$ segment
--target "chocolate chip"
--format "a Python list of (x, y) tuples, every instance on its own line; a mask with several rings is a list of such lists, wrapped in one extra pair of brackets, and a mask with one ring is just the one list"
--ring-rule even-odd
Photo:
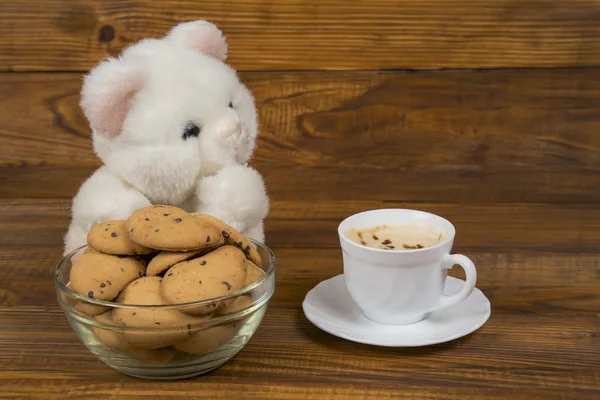
[(115, 238), (119, 236), (120, 235), (116, 232), (112, 232), (111, 235), (111, 237)]
[(209, 243), (211, 240), (210, 236), (207, 236), (206, 243)]
[(182, 222), (182, 219), (181, 218), (177, 218), (173, 220), (174, 223), (178, 223), (177, 224)]
[(125, 272), (124, 271), (123, 267), (120, 267), (121, 272)]
[(374, 240), (379, 240), (377, 236), (374, 234), (372, 236)]
[(133, 312), (132, 315), (135, 316), (136, 314), (136, 312)]
[(243, 249), (243, 253), (247, 256), (249, 256), (250, 252), (250, 250), (251, 250), (249, 245), (247, 246), (245, 246), (247, 247)]
[(170, 273), (166, 276), (172, 276), (173, 274), (174, 273)]
[(156, 325), (161, 325), (160, 322), (155, 322)]
[(169, 213), (164, 213), (163, 215), (166, 217), (172, 215)]
[(130, 231), (131, 234), (134, 230), (134, 228), (131, 228)]
[(226, 239), (230, 237), (230, 234), (226, 231), (222, 231), (222, 234), (224, 237)]
[(111, 281), (107, 280), (106, 282), (108, 285), (112, 285)]
[(409, 245), (404, 244), (403, 247), (406, 249), (416, 249), (419, 247), (415, 246)]
[(191, 334), (191, 324), (188, 324), (187, 326), (188, 330), (188, 334)]
[(389, 239), (387, 239), (383, 241), (382, 244), (384, 245), (388, 245), (392, 243)]
[(199, 280), (199, 284), (202, 284), (204, 282), (201, 280)]
[(231, 284), (230, 283), (226, 281), (222, 281), (221, 283), (227, 286), (228, 292), (231, 288)]
[(88, 293), (88, 297), (90, 298), (94, 298), (94, 293), (93, 291), (89, 291)]
[(360, 243), (365, 246), (367, 245), (365, 241), (361, 240), (361, 242)]
[(108, 231), (109, 230), (108, 226), (106, 229), (105, 227), (105, 231)]
[(150, 219), (146, 217), (145, 220), (146, 221), (150, 221)]
[(100, 286), (100, 288), (102, 288), (106, 287), (106, 284), (105, 283), (101, 283)]
[(387, 246), (386, 247), (390, 249), (395, 249), (395, 246), (391, 245)]
[(204, 265), (208, 264), (207, 263), (207, 262), (208, 261), (204, 260), (199, 264)]
[(424, 248), (425, 247), (419, 244), (418, 244), (416, 245), (418, 249)]
[(104, 293), (103, 290), (99, 290), (100, 294), (103, 294)]
[(241, 242), (237, 242), (238, 247), (241, 247), (239, 248), (243, 247), (243, 243), (240, 241)]
[(159, 232), (160, 230), (161, 229), (156, 229), (155, 232)]

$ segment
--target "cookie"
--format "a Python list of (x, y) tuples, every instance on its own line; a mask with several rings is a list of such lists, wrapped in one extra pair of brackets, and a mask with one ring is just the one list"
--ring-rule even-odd
[(154, 257), (149, 263), (146, 272), (146, 276), (152, 276), (159, 275), (175, 264), (193, 257), (198, 254), (202, 253), (205, 250), (192, 250), (194, 251), (181, 252), (163, 251)]
[(105, 306), (101, 306), (93, 304), (82, 302), (77, 302), (74, 307), (75, 309), (76, 310), (83, 313), (91, 316), (95, 316), (103, 313), (109, 310), (110, 308)]
[(256, 248), (245, 236), (223, 221), (211, 215), (197, 212), (191, 214), (199, 223), (208, 223), (218, 228), (225, 240), (225, 243), (240, 248), (247, 258), (258, 265), (262, 264), (261, 258)]
[[(113, 318), (115, 322), (131, 329), (126, 329), (123, 334), (126, 341), (136, 347), (147, 349), (155, 349), (167, 346), (188, 337), (204, 318), (195, 317), (173, 309), (167, 309), (147, 307), (137, 307), (135, 308), (114, 308), (113, 313)], [(128, 304), (158, 306), (167, 304), (160, 292), (162, 278), (154, 276), (140, 278), (130, 283), (118, 297), (118, 302), (122, 304)]]
[[(161, 287), (161, 292), (168, 303), (175, 304), (202, 301), (234, 293), (243, 287), (246, 277), (246, 265), (247, 261), (241, 250), (233, 246), (225, 245), (194, 259), (177, 263), (165, 273)], [(226, 301), (216, 302), (187, 309), (186, 312), (197, 314), (204, 314), (214, 311), (217, 307), (231, 303), (235, 299), (230, 299)]]
[[(92, 326), (92, 331), (103, 344), (115, 350), (123, 351), (132, 346), (126, 342), (122, 334), (122, 330), (118, 329), (109, 329), (108, 327), (96, 326)], [(102, 324), (107, 324), (111, 325), (115, 323), (112, 318), (112, 311), (109, 311), (96, 316), (94, 319)]]
[(224, 325), (220, 325), (203, 329), (194, 333), (188, 338), (179, 342), (174, 343), (174, 347), (177, 349), (193, 355), (200, 355), (209, 353), (221, 347), (231, 340), (238, 332), (241, 326), (240, 322), (236, 321)]
[(215, 314), (220, 315), (232, 314), (237, 313), (244, 310), (248, 308), (253, 304), (254, 300), (250, 295), (245, 295), (238, 297), (235, 301), (228, 305), (223, 307), (219, 307), (215, 312)]
[[(142, 255), (128, 256), (131, 258), (142, 264), (146, 267), (148, 264), (153, 258), (157, 253), (155, 252), (156, 253), (145, 254), (147, 255)], [(122, 257), (124, 256), (119, 256)]]
[(88, 245), (85, 249), (83, 253), (83, 254), (94, 253), (98, 253), (100, 252), (94, 249)]
[[(108, 347), (116, 351), (126, 354), (144, 361), (156, 363), (165, 363), (171, 361), (175, 354), (174, 348), (170, 347), (152, 350), (141, 349), (133, 346), (124, 339), (123, 330), (112, 327), (93, 326), (92, 329), (98, 340)], [(115, 323), (112, 317), (112, 310), (99, 315), (95, 318), (100, 324), (114, 325)]]
[(82, 295), (93, 299), (104, 300), (112, 300), (126, 287), (129, 282), (144, 275), (145, 271), (145, 265), (134, 257), (120, 256), (92, 252), (83, 255), (73, 263), (70, 273), (70, 286), (72, 290)]
[(136, 257), (147, 266), (151, 261), (154, 257), (160, 253), (160, 251), (156, 250), (154, 252), (147, 254), (135, 256)]
[(126, 226), (126, 220), (112, 220), (100, 223), (91, 228), (87, 236), (87, 242), (89, 247), (97, 251), (108, 254), (119, 255), (128, 255), (147, 254), (154, 251), (150, 248), (144, 247), (132, 241), (129, 237)]
[[(227, 314), (231, 314), (239, 312), (250, 307), (254, 301), (251, 295), (247, 294), (239, 297), (233, 302), (231, 304), (219, 307), (215, 312), (215, 314), (222, 315)], [(264, 276), (264, 271), (259, 267), (255, 264), (249, 260), (247, 260), (247, 269), (246, 271), (247, 275), (243, 287), (247, 287), (254, 283)], [(256, 292), (256, 289), (253, 289), (253, 292)]]
[(177, 207), (156, 205), (145, 207), (133, 213), (128, 219), (126, 225), (130, 239), (139, 245), (159, 250), (181, 251), (198, 250), (217, 247), (224, 243), (224, 239), (218, 228), (210, 224), (198, 221), (187, 212)]
[(176, 354), (176, 350), (171, 346), (157, 349), (150, 350), (134, 348), (131, 348), (123, 352), (133, 357), (146, 362), (154, 364), (165, 364), (169, 362), (174, 358)]
[(248, 287), (249, 286), (257, 281), (265, 275), (265, 272), (259, 267), (251, 261), (247, 261), (247, 275), (246, 279), (244, 283), (244, 287)]

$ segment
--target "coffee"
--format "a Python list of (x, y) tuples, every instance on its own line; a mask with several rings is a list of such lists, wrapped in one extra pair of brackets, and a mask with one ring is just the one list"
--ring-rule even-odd
[(345, 236), (352, 241), (367, 247), (388, 250), (412, 250), (421, 249), (433, 246), (444, 240), (444, 234), (432, 231), (426, 228), (418, 226), (397, 226), (380, 225), (361, 229), (350, 229), (345, 232)]

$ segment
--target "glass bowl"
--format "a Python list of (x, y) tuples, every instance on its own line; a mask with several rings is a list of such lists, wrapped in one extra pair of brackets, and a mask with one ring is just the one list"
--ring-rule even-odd
[[(89, 351), (110, 367), (124, 374), (142, 379), (165, 380), (183, 379), (204, 374), (221, 366), (233, 357), (246, 345), (260, 325), (275, 287), (275, 275), (276, 265), (274, 253), (262, 243), (249, 239), (255, 244), (262, 261), (263, 277), (249, 286), (229, 295), (200, 302), (155, 306), (122, 304), (88, 298), (71, 290), (69, 278), (73, 257), (83, 251), (87, 245), (75, 250), (64, 257), (55, 268), (55, 283), (58, 302), (72, 328)], [(123, 313), (183, 313), (185, 319), (163, 326), (126, 327), (114, 322), (110, 316), (112, 312)], [(218, 302), (230, 304), (224, 311), (221, 307), (211, 316), (201, 316), (193, 311)]]

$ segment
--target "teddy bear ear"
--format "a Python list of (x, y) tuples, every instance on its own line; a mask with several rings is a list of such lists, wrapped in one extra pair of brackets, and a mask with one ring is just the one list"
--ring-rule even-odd
[(108, 58), (90, 71), (84, 78), (81, 94), (80, 105), (93, 130), (98, 134), (110, 139), (117, 137), (121, 132), (132, 100), (143, 84), (142, 70), (119, 59)]
[(226, 40), (221, 31), (213, 24), (204, 20), (198, 20), (179, 24), (171, 29), (166, 39), (187, 48), (199, 51), (221, 61), (225, 61), (227, 57), (228, 47)]

